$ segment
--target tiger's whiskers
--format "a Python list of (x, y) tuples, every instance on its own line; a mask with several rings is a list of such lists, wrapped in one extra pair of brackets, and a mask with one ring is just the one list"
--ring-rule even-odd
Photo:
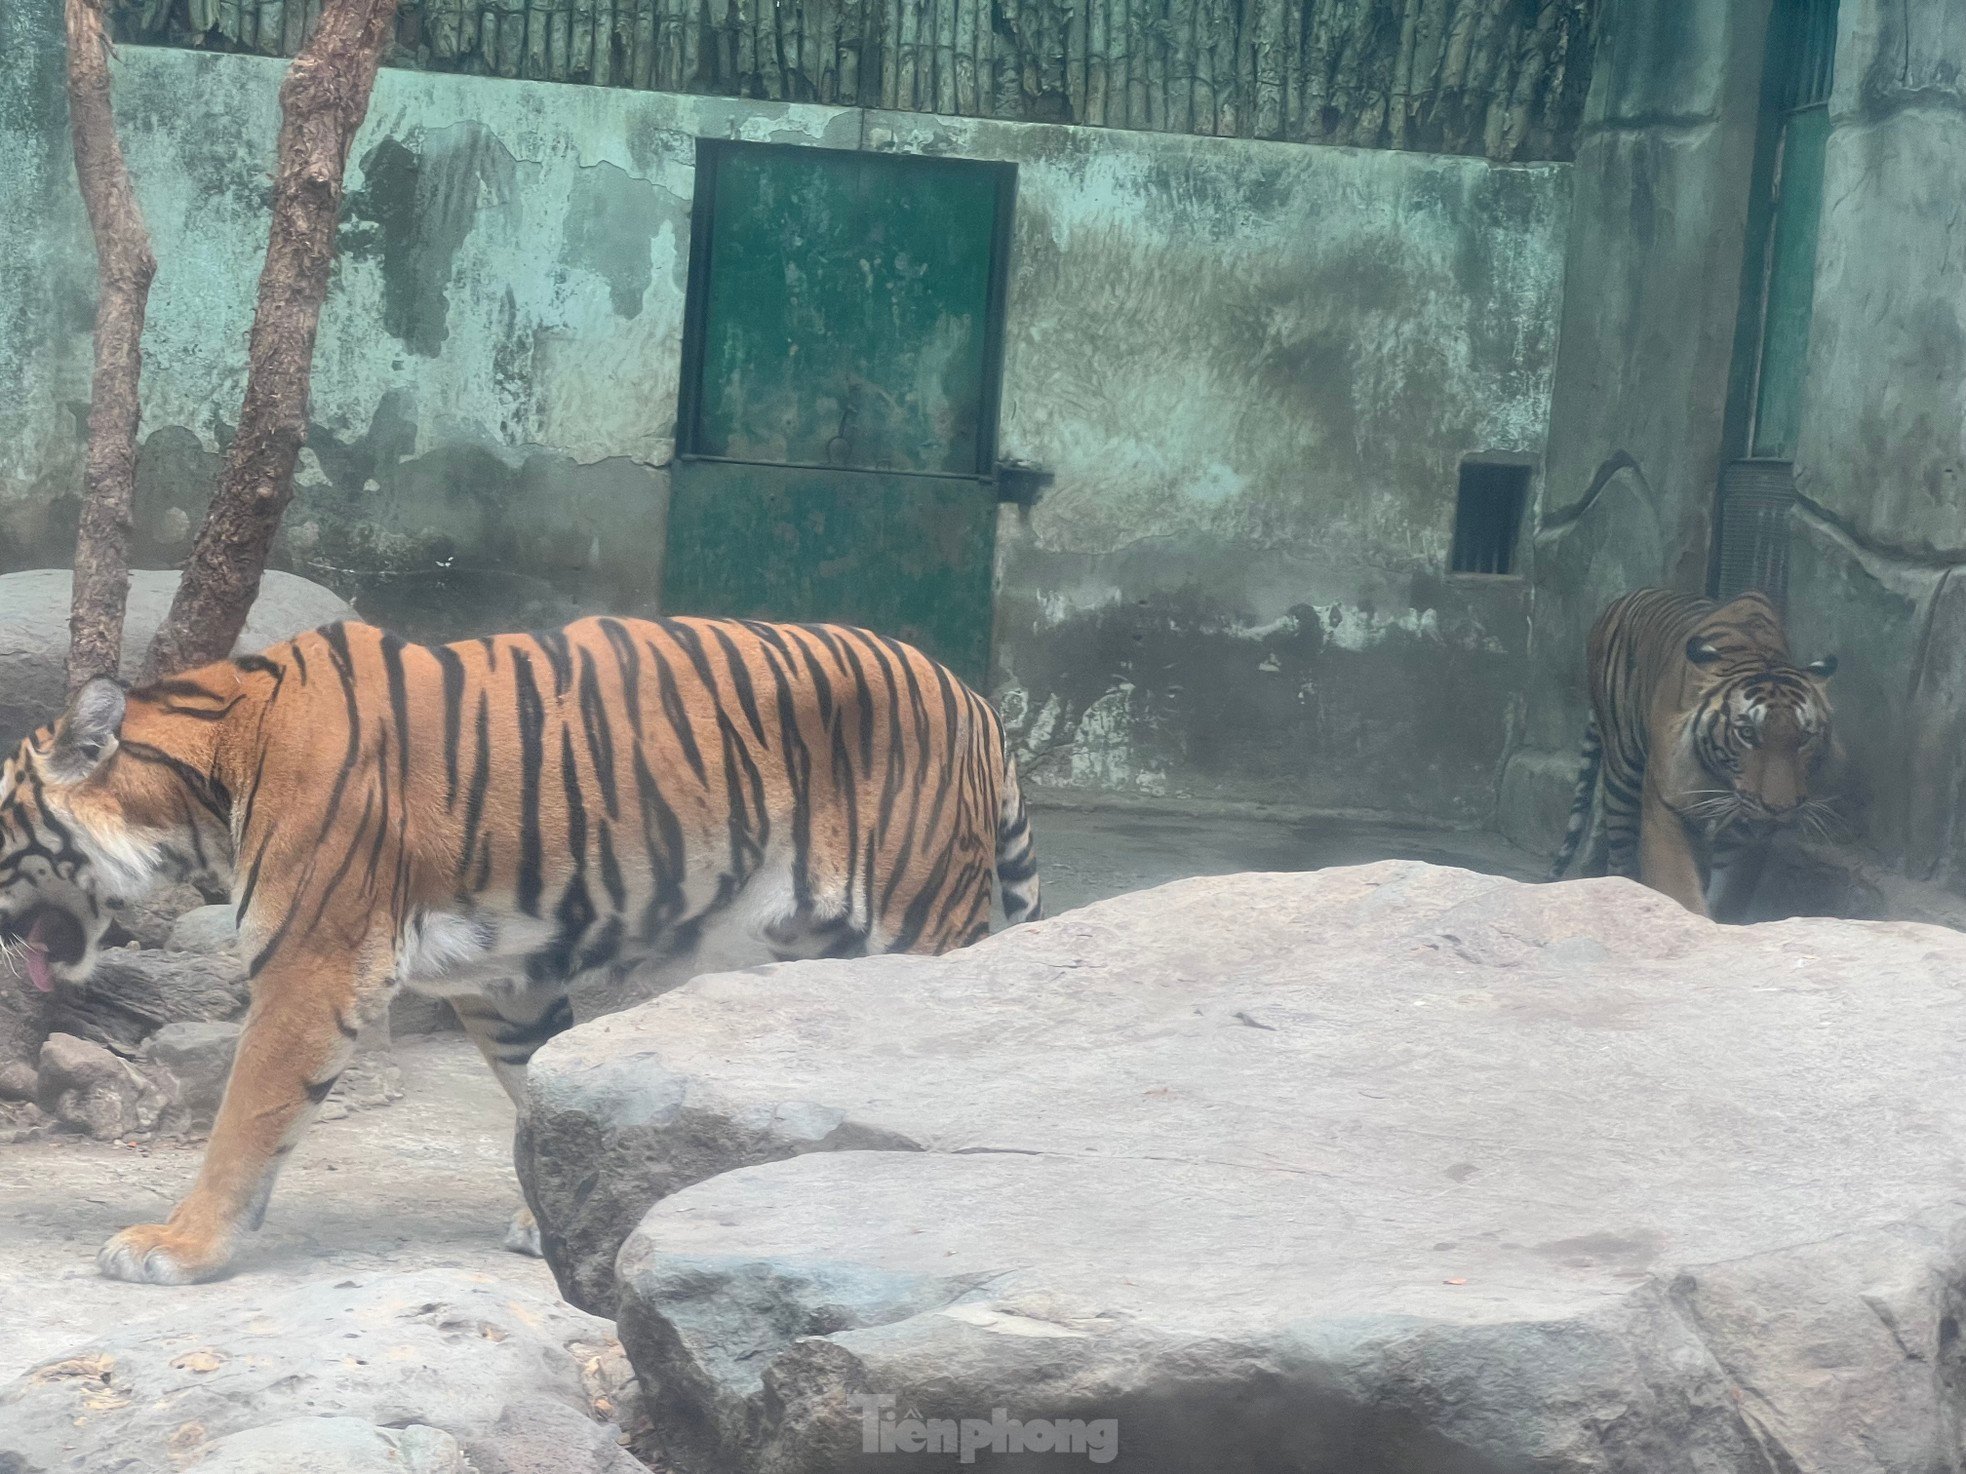
[(1826, 843), (1835, 843), (1850, 838), (1851, 828), (1831, 800), (1811, 799), (1804, 802), (1798, 811), (1797, 820), (1805, 832)]

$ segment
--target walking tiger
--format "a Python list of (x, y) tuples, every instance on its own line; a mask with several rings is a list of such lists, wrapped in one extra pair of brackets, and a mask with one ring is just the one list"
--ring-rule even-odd
[(231, 887), (252, 1002), (200, 1175), (165, 1223), (124, 1229), (98, 1255), (104, 1274), (153, 1284), (205, 1280), (226, 1268), (240, 1231), (259, 1226), (279, 1167), (350, 1057), (360, 1029), (380, 1016), (399, 986), (446, 997), (515, 1101), (533, 1052), (572, 1023), (568, 985), (580, 975), (652, 958), (685, 966), (708, 928), (733, 929), (780, 959), (949, 950), (987, 932), (994, 881), (1010, 923), (1040, 915), (1039, 885), (1025, 806), (999, 721), (983, 699), (919, 650), (861, 629), (716, 620), (590, 618), (558, 630), (423, 647), (363, 624), (339, 624), (130, 692), (103, 678), (82, 686), (58, 721), (28, 738), (0, 773), (0, 933), (32, 985), (45, 990), (86, 980), (116, 901), (165, 876), (215, 875)]
[(1837, 666), (1831, 657), (1801, 667), (1793, 662), (1780, 616), (1764, 595), (1750, 592), (1723, 604), (1658, 588), (1628, 594), (1605, 608), (1588, 637), (1588, 676), (1592, 710), (1573, 807), (1549, 879), (1560, 879), (1575, 856), (1597, 808), (1587, 873), (1632, 876), (1702, 915), (1734, 913), (1750, 899), (1773, 834), (1779, 826), (1820, 817), (1825, 806), (1810, 790), (1835, 749), (1826, 683)]

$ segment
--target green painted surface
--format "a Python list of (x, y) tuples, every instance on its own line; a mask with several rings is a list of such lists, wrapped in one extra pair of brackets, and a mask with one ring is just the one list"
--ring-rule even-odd
[(855, 622), (916, 642), (980, 686), (987, 681), (996, 506), (992, 481), (996, 363), (993, 288), (1003, 170), (974, 163), (736, 145), (707, 152), (697, 208), (708, 217), (696, 238), (707, 251), (696, 287), (701, 338), (687, 458), (673, 473), (665, 606), (684, 612)]
[(1751, 454), (1757, 457), (1791, 459), (1796, 443), (1807, 367), (1826, 144), (1830, 129), (1827, 107), (1819, 105), (1796, 111), (1785, 122), (1765, 312)]
[(981, 470), (989, 298), (999, 172), (967, 163), (800, 149), (737, 147), (716, 150), (699, 408), (690, 449), (700, 455), (773, 463), (968, 474)]
[[(830, 612), (911, 633), (976, 677), (991, 520), (997, 569), (990, 684), (1033, 782), (1095, 794), (1365, 808), (1470, 820), (1486, 812), (1524, 671), (1522, 598), (1446, 580), (1457, 466), (1470, 450), (1538, 451), (1545, 436), (1570, 184), (1567, 166), (1494, 168), (1474, 159), (788, 105), (384, 70), (350, 160), (343, 237), (316, 358), (307, 449), (275, 558), (419, 639), (554, 624), (584, 612), (647, 613), (708, 602), (772, 613)], [(820, 523), (769, 508), (757, 469), (724, 483), (753, 503), (680, 508), (675, 583), (664, 586), (672, 473), (692, 499), (711, 463), (687, 461), (677, 417), (699, 141), (742, 140), (1017, 165), (997, 453), (1048, 475), (1028, 512), (1005, 516), (978, 481), (940, 480), (894, 511), (877, 490)], [(182, 562), (237, 416), (284, 66), (268, 59), (130, 46), (116, 60), (117, 115), (161, 263), (147, 334), (135, 554), (144, 567)], [(94, 269), (61, 117), (60, 12), (54, 0), (0, 0), (0, 236), (25, 254), (0, 254), (1, 567), (50, 567), (72, 550)], [(829, 586), (740, 587), (774, 539), (815, 546), (863, 513)], [(1707, 197), (1674, 192), (1654, 214), (1662, 233), (1597, 242), (1616, 261), (1713, 234)], [(1630, 342), (1571, 376), (1615, 386), (1606, 401), (1649, 406)], [(943, 553), (948, 526), (909, 521), (941, 497), (975, 510), (973, 552)], [(1605, 536), (1621, 569), (1656, 530), (1640, 508)], [(1600, 218), (1621, 222), (1651, 186), (1644, 150)], [(897, 607), (879, 581), (947, 559)], [(1643, 470), (1653, 486), (1697, 480), (1678, 451)], [(729, 527), (720, 566), (700, 559), (709, 511)], [(1608, 449), (1550, 483), (1579, 498)], [(1823, 239), (1833, 246), (1840, 188), (1833, 148)], [(836, 495), (883, 480), (837, 472)], [(42, 42), (8, 47), (29, 15)], [(1583, 293), (1577, 312), (1611, 309), (1603, 294)], [(1623, 507), (1631, 473), (1597, 503)]]
[(987, 688), (995, 503), (989, 484), (974, 480), (693, 461), (678, 467), (672, 483), (669, 568), (664, 603), (669, 611), (800, 621), (826, 620), (863, 626), (916, 644), (980, 689)]

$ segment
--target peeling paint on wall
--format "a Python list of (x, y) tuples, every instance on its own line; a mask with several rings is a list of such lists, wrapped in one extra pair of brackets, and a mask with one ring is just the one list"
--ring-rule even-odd
[[(339, 256), (317, 348), (309, 441), (276, 559), (354, 599), (363, 611), (419, 635), (560, 619), (591, 606), (650, 612), (659, 601), (696, 134), (756, 121), (697, 116), (689, 101), (384, 73), (352, 152)], [(144, 425), (137, 517), (141, 560), (180, 561), (203, 511), (243, 388), (243, 355), (265, 230), (265, 178), (277, 125), (278, 63), (126, 47), (117, 64), (118, 114), (160, 262), (145, 344)], [(80, 423), (71, 423), (65, 443), (41, 456), (39, 473), (64, 487), (49, 499), (14, 474), (0, 474), (0, 549), (14, 566), (65, 560), (71, 545)], [(87, 318), (60, 328), (43, 313), (40, 330), (59, 366), (40, 375), (77, 400), (87, 394)], [(776, 128), (818, 137), (832, 119), (792, 109), (775, 118)]]
[(386, 136), (359, 158), (360, 184), (347, 192), (338, 248), (343, 261), (377, 261), (381, 270), (383, 327), (412, 352), (429, 358), (439, 354), (448, 335), (449, 294), (458, 258), (482, 211), (496, 211), (509, 205), (518, 184), (518, 162), (490, 129), (469, 120), (411, 136), (408, 141)]
[(639, 316), (653, 279), (652, 246), (669, 225), (673, 255), (674, 202), (665, 204), (652, 182), (631, 175), (614, 164), (603, 161), (587, 168), (578, 176), (568, 205), (563, 236), (563, 257), (569, 265), (595, 273), (608, 283), (611, 303), (617, 315), (629, 319)]

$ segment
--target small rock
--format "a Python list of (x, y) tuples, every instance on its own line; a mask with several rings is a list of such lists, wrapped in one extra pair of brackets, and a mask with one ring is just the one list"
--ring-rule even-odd
[(538, 1403), (506, 1409), (487, 1437), (474, 1443), (471, 1459), (472, 1474), (561, 1474), (568, 1470), (592, 1470), (599, 1474), (647, 1474), (647, 1470), (626, 1453), (620, 1443), (620, 1431), (610, 1423), (598, 1422), (561, 1404)]
[(48, 1133), (56, 1123), (32, 1101), (0, 1101), (0, 1144), (16, 1144), (36, 1139)]
[[(30, 986), (19, 975), (19, 966), (0, 959), (0, 1082), (8, 1078), (8, 1072), (25, 1070), (28, 1081), (27, 1096), (31, 1097), (34, 1063), (50, 1030), (51, 998)], [(6, 1085), (0, 1083), (0, 1098), (6, 1096)]]
[[(146, 1474), (190, 1468), (226, 1474), (364, 1474), (380, 1469), (508, 1474), (644, 1474), (618, 1446), (619, 1428), (593, 1416), (580, 1368), (585, 1348), (610, 1339), (611, 1327), (546, 1296), (459, 1270), (339, 1276), (236, 1300), (198, 1293), (172, 1297), (167, 1319), (129, 1327), (35, 1367), (0, 1389), (0, 1471), (117, 1470)], [(398, 1439), (394, 1466), (378, 1436)]]
[(22, 1061), (11, 1061), (0, 1064), (0, 1100), (13, 1101), (31, 1101), (36, 1098), (38, 1073), (35, 1065)]
[(38, 1080), (38, 1104), (49, 1113), (102, 1141), (148, 1132), (155, 1127), (168, 1101), (163, 1091), (130, 1064), (95, 1042), (56, 1032), (42, 1047)]
[(166, 1072), (175, 1083), (176, 1105), (196, 1119), (208, 1122), (221, 1100), (242, 1027), (236, 1022), (182, 1021), (166, 1025), (146, 1044), (146, 1057)]
[(52, 1027), (133, 1055), (144, 1040), (170, 1022), (224, 1020), (243, 1014), (249, 996), (244, 964), (229, 950), (213, 954), (122, 950), (102, 953), (92, 975), (80, 985), (58, 985), (51, 1016)]
[(115, 924), (145, 948), (163, 947), (178, 920), (189, 913), (205, 907), (206, 901), (202, 893), (190, 884), (172, 883), (157, 886), (143, 895), (112, 908)]
[(201, 905), (179, 916), (172, 925), (163, 943), (165, 950), (173, 952), (190, 952), (204, 954), (229, 953), (235, 945), (236, 937), (235, 909), (230, 905)]

